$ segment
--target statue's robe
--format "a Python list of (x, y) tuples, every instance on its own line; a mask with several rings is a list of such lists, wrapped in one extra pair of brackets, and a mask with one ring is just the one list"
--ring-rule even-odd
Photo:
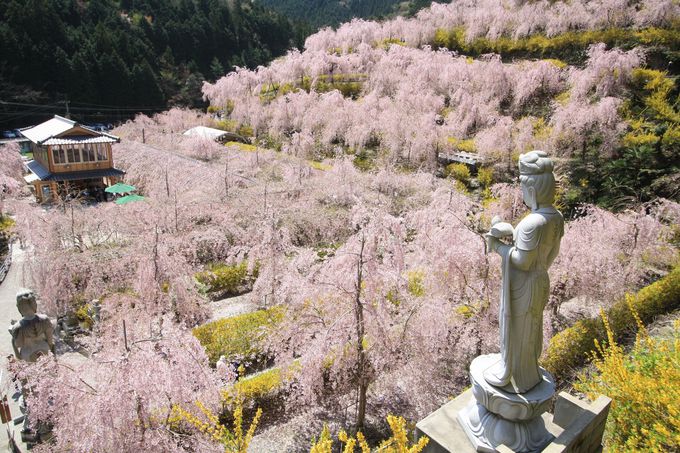
[(37, 314), (31, 319), (22, 319), (13, 325), (10, 329), (13, 344), (19, 352), (19, 358), (25, 361), (35, 362), (39, 356), (49, 353), (52, 336), (53, 327), (49, 318), (43, 314)]
[[(564, 223), (562, 215), (552, 207), (537, 209), (524, 218), (514, 230), (514, 246), (502, 248), (503, 283), (500, 302), (501, 360), (484, 373), (488, 382), (514, 393), (523, 393), (531, 389), (542, 380), (538, 362), (542, 349), (543, 335), (543, 310), (548, 300), (550, 285), (547, 271), (559, 251), (560, 240), (563, 235)], [(523, 269), (515, 265), (511, 257), (513, 253), (522, 256)]]

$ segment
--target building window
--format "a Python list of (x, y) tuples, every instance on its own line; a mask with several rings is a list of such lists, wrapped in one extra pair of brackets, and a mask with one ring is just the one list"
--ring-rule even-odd
[(97, 144), (96, 148), (97, 152), (97, 161), (104, 161), (108, 160), (107, 151), (107, 145), (105, 144)]
[(41, 185), (41, 197), (42, 201), (47, 201), (51, 199), (51, 189), (49, 185)]
[(72, 147), (73, 148), (67, 148), (66, 152), (68, 161), (70, 163), (77, 163), (81, 162), (80, 154), (80, 150)]
[(91, 162), (95, 161), (95, 151), (92, 146), (93, 145), (84, 145), (83, 149), (82, 150), (82, 161), (85, 162)]
[(65, 155), (64, 150), (59, 147), (57, 148), (53, 148), (52, 150), (53, 156), (53, 160), (55, 164), (62, 164), (66, 163)]

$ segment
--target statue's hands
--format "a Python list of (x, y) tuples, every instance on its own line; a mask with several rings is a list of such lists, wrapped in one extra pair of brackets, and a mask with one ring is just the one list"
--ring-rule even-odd
[(493, 224), (489, 231), (489, 235), (499, 238), (512, 237), (514, 233), (514, 229), (513, 229), (512, 225), (506, 222), (497, 222)]
[(503, 243), (499, 239), (493, 235), (489, 233), (485, 234), (487, 249), (487, 254), (491, 252), (492, 251), (496, 251), (498, 246)]

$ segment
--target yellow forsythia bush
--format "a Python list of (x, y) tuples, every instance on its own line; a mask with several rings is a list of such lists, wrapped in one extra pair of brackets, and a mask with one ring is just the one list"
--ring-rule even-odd
[[(371, 450), (365, 438), (361, 432), (357, 433), (356, 437), (350, 436), (343, 430), (338, 435), (338, 440), (345, 445), (342, 449), (342, 453), (354, 453), (357, 446), (361, 453), (371, 453), (372, 451), (376, 453), (421, 453), (429, 442), (429, 438), (425, 437), (420, 438), (416, 443), (411, 444), (408, 438), (408, 431), (406, 427), (406, 420), (402, 417), (388, 415), (387, 420), (393, 435), (382, 442), (375, 450)], [(333, 453), (333, 440), (327, 427), (324, 427), (319, 439), (313, 443), (309, 453)]]
[[(661, 339), (649, 337), (641, 320), (637, 318), (639, 330), (633, 350), (628, 354), (616, 342), (614, 332), (604, 312), (603, 316), (608, 346), (603, 346), (598, 343), (592, 360), (597, 373), (589, 377), (581, 376), (575, 387), (594, 399), (599, 394), (607, 394), (612, 400), (605, 439), (606, 450), (612, 452), (664, 452), (677, 451), (680, 446), (680, 321), (676, 321), (672, 339)], [(633, 315), (637, 316), (633, 308)]]
[[(644, 324), (651, 322), (656, 316), (667, 313), (680, 307), (680, 267), (676, 267), (673, 271), (663, 278), (639, 291), (636, 295), (629, 295), (624, 299), (614, 304), (606, 313), (615, 339), (619, 339), (624, 333), (634, 332), (636, 328), (635, 317), (628, 306), (632, 306), (639, 315)], [(606, 333), (604, 324), (601, 319), (585, 319), (577, 322), (571, 327), (557, 334), (551, 339), (541, 364), (557, 378), (561, 379), (568, 375), (586, 362), (589, 352), (593, 349), (595, 340), (602, 341), (606, 340)]]
[(247, 430), (244, 433), (243, 426), (243, 408), (240, 402), (236, 403), (233, 413), (233, 429), (229, 428), (222, 423), (217, 415), (213, 413), (200, 402), (195, 402), (196, 406), (203, 415), (197, 415), (183, 408), (179, 405), (173, 406), (167, 424), (170, 429), (175, 430), (185, 423), (201, 432), (215, 442), (221, 443), (224, 447), (224, 453), (247, 453), (249, 445), (262, 415), (262, 410), (258, 409)]

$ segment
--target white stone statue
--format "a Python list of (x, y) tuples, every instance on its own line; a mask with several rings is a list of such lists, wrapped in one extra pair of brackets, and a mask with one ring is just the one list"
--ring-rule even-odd
[[(564, 218), (553, 206), (555, 191), (555, 180), (552, 172), (553, 164), (544, 151), (533, 151), (519, 156), (520, 180), (524, 201), (531, 211), (513, 230), (509, 224), (495, 221), (487, 237), (489, 251), (494, 249), (502, 258), (502, 284), (500, 310), (500, 335), (501, 353), (500, 360), (484, 371), (484, 379), (490, 384), (513, 393), (524, 393), (536, 386), (542, 379), (538, 361), (542, 350), (543, 312), (549, 296), (549, 284), (548, 269), (557, 255), (564, 229)], [(512, 234), (513, 245), (506, 245), (500, 238)]]
[(20, 321), (13, 323), (9, 330), (12, 337), (12, 344), (14, 351), (16, 357), (25, 361), (34, 362), (41, 356), (50, 352), (54, 353), (53, 328), (52, 323), (46, 315), (42, 314), (37, 314), (37, 304), (35, 294), (32, 290), (22, 289), (16, 294), (16, 307), (23, 317)]
[(549, 296), (549, 284), (548, 269), (558, 253), (564, 226), (563, 216), (552, 206), (555, 193), (555, 183), (552, 162), (543, 151), (533, 151), (519, 156), (520, 179), (524, 201), (532, 211), (513, 229), (510, 224), (494, 219), (487, 237), (488, 250), (496, 251), (502, 258), (502, 281), (500, 311), (500, 354), (481, 355), (474, 359), (469, 367), (473, 398), (458, 414), (457, 418), (475, 449), (480, 452), (497, 452), (496, 448), (503, 445), (516, 452), (528, 453), (542, 450), (553, 438), (541, 415), (549, 409), (555, 390), (554, 378), (545, 370), (539, 367), (538, 361), (542, 348), (543, 310)]

